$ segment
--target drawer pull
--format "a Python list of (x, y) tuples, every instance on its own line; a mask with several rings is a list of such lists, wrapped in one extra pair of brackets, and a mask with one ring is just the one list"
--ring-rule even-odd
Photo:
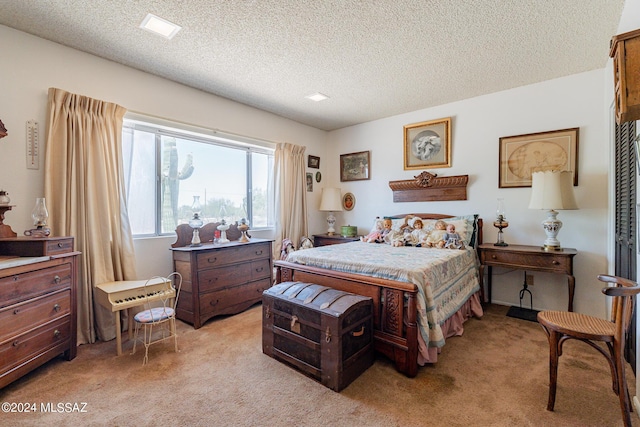
[(219, 302), (218, 298), (217, 300), (213, 301), (210, 301), (210, 305), (215, 307)]
[(263, 271), (264, 269), (264, 267), (258, 267), (260, 268), (256, 268), (255, 271), (258, 272), (258, 273)]
[(212, 257), (214, 258), (207, 258), (207, 262), (212, 263), (218, 262), (217, 261), (217, 257)]
[(55, 338), (58, 338), (59, 337), (61, 333), (60, 331), (56, 329), (53, 334)]
[(491, 258), (495, 260), (496, 258), (497, 260), (497, 256), (495, 255), (491, 255)]
[(53, 308), (54, 311), (56, 312), (60, 311), (61, 308), (59, 304), (56, 303)]
[(12, 343), (13, 347), (17, 347), (19, 346), (19, 342), (17, 341), (15, 341)]
[(16, 308), (13, 313), (15, 315), (19, 314), (20, 310)]
[(363, 335), (365, 329), (364, 324), (359, 331), (353, 331), (352, 334), (353, 337), (359, 337)]
[(54, 278), (54, 283), (57, 284), (61, 283), (61, 279), (60, 276), (56, 275)]
[(20, 276), (17, 275), (13, 276), (13, 280), (16, 281), (20, 280), (19, 279), (19, 277)]
[(554, 261), (553, 259), (552, 264), (557, 265), (561, 264), (560, 263), (559, 261), (555, 260)]
[(259, 250), (255, 251), (255, 254), (258, 256), (263, 254), (263, 250)]
[(63, 246), (63, 244), (59, 242), (58, 245), (57, 243), (58, 248), (62, 248)]

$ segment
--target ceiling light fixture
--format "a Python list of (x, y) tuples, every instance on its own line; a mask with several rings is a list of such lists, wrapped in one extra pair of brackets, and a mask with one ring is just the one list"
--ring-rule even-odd
[(305, 98), (318, 102), (321, 101), (328, 99), (329, 97), (325, 95), (318, 92), (315, 93), (310, 95), (307, 95)]
[(171, 39), (180, 31), (181, 27), (177, 25), (150, 13), (149, 12), (140, 25), (140, 28), (161, 36), (167, 39)]

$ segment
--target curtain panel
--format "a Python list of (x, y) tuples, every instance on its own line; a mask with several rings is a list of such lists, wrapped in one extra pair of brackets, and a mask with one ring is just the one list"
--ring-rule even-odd
[(303, 236), (308, 236), (305, 166), (304, 157), (306, 147), (287, 143), (278, 143), (274, 155), (274, 171), (276, 187), (275, 195), (277, 214), (276, 232), (274, 250), (274, 259), (279, 259), (283, 239), (288, 238), (297, 246)]
[(81, 252), (77, 298), (78, 306), (78, 344), (93, 343), (96, 339), (109, 340), (115, 338), (115, 320), (112, 313), (94, 301), (94, 287), (104, 282), (136, 279), (135, 258), (132, 235), (128, 217), (124, 185), (121, 143), (123, 118), (126, 109), (118, 105), (67, 92), (60, 89), (50, 88), (48, 94), (45, 169), (45, 194), (50, 214), (50, 226), (54, 235), (75, 237), (75, 249)]

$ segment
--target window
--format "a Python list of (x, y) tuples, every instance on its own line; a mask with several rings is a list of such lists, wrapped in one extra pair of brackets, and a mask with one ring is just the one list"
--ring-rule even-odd
[(193, 216), (192, 206), (197, 198), (201, 206), (199, 215), (206, 223), (220, 221), (234, 222), (246, 217), (252, 229), (271, 228), (274, 223), (273, 180), (273, 150), (264, 143), (237, 136), (223, 135), (216, 132), (182, 126), (153, 123), (128, 118), (128, 114), (123, 127), (123, 149), (124, 171), (129, 217), (134, 236), (149, 236), (172, 234), (177, 225), (188, 222)]

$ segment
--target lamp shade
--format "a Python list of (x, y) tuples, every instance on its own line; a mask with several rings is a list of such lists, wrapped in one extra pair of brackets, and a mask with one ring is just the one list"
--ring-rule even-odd
[(542, 171), (532, 173), (532, 191), (529, 206), (530, 209), (560, 210), (578, 209), (573, 192), (573, 174), (569, 171)]
[(341, 190), (338, 188), (323, 188), (320, 206), (319, 210), (322, 211), (334, 211), (332, 212), (342, 211), (342, 207)]

